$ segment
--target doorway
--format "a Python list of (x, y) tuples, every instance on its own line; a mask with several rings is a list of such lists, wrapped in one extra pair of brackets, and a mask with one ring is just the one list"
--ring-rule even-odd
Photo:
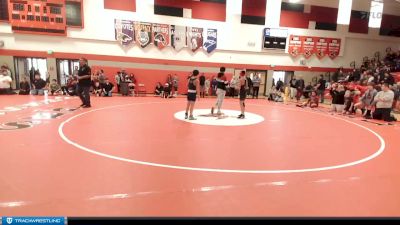
[(66, 85), (67, 81), (69, 76), (71, 76), (76, 68), (79, 68), (79, 60), (77, 59), (56, 59), (57, 69), (57, 79), (60, 85), (62, 86)]
[(26, 76), (28, 81), (31, 83), (33, 82), (35, 72), (39, 72), (42, 79), (46, 80), (47, 72), (47, 60), (46, 58), (42, 58), (20, 57), (14, 57), (15, 74), (16, 84), (16, 88), (19, 89), (19, 84), (22, 79)]

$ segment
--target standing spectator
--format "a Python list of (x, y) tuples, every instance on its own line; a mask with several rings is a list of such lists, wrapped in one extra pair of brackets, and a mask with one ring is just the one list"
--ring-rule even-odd
[(109, 82), (108, 78), (106, 78), (105, 81), (105, 83), (102, 88), (103, 89), (103, 93), (104, 97), (112, 97), (112, 93), (114, 89), (114, 85), (113, 84)]
[(87, 59), (83, 58), (82, 57), (79, 61), (80, 69), (79, 67), (78, 75), (77, 80), (78, 78), (78, 94), (82, 102), (82, 107), (85, 108), (90, 108), (91, 106), (90, 97), (91, 77), (91, 69), (88, 65), (87, 63), (88, 63)]
[(120, 93), (120, 89), (121, 79), (121, 72), (119, 71), (115, 76), (115, 82), (117, 86), (117, 92)]
[(29, 95), (30, 93), (30, 84), (27, 80), (27, 78), (28, 77), (24, 76), (23, 81), (20, 82), (20, 86), (19, 95)]
[(373, 119), (377, 119), (379, 120), (383, 119), (384, 121), (391, 122), (391, 120), (390, 115), (393, 103), (394, 97), (394, 92), (390, 90), (389, 86), (390, 85), (385, 83), (382, 87), (382, 91), (378, 92), (374, 100), (374, 103), (376, 103), (376, 109), (374, 113), (373, 114)]
[(172, 81), (173, 83), (174, 95), (173, 93), (174, 97), (176, 97), (178, 96), (178, 92), (179, 80), (178, 76), (175, 74)]
[(345, 99), (345, 90), (343, 85), (341, 85), (333, 84), (330, 91), (330, 95), (332, 96), (332, 108), (331, 110), (332, 112), (343, 113), (344, 109)]
[(33, 90), (31, 90), (31, 93), (34, 95), (44, 95), (45, 87), (46, 89), (46, 81), (41, 78), (40, 73), (36, 72), (35, 75), (34, 81), (32, 83)]
[(291, 99), (294, 99), (297, 94), (297, 89), (296, 85), (297, 81), (295, 76), (294, 75), (290, 81), (289, 80), (290, 86), (290, 95)]
[(253, 83), (251, 77), (250, 79), (250, 74), (249, 74), (246, 76), (248, 89), (247, 91), (247, 95), (250, 96), (252, 95), (253, 87)]
[[(276, 91), (280, 91), (281, 89), (284, 85), (283, 81), (281, 81), (280, 77), (276, 85)], [(290, 95), (292, 93), (291, 89), (290, 91)]]
[(209, 96), (209, 91), (211, 83), (209, 79), (207, 78), (205, 81), (205, 92), (206, 96)]
[(323, 102), (324, 104), (324, 99), (326, 84), (326, 80), (325, 80), (323, 75), (321, 74), (316, 87), (317, 93), (320, 98), (322, 104)]
[(205, 98), (205, 83), (206, 79), (204, 75), (204, 74), (203, 72), (199, 78), (200, 92), (200, 97)]
[(253, 84), (253, 99), (256, 98), (258, 99), (259, 94), (259, 90), (261, 82), (260, 76), (257, 73), (253, 78), (252, 82)]
[(297, 93), (296, 96), (297, 102), (299, 102), (303, 93), (305, 87), (305, 83), (301, 75), (298, 80), (296, 82), (296, 89)]

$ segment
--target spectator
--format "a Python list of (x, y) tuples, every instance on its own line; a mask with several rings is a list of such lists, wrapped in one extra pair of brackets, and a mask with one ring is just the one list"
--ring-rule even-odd
[(173, 96), (176, 97), (178, 96), (178, 92), (179, 80), (178, 76), (175, 74), (173, 77), (173, 81), (172, 79), (173, 84), (173, 88), (174, 92)]
[(56, 79), (53, 79), (50, 85), (49, 84), (49, 88), (51, 95), (53, 95), (59, 93), (59, 94), (62, 93), (60, 85), (58, 84)]
[(259, 94), (259, 90), (261, 82), (260, 76), (258, 74), (254, 76), (252, 80), (253, 88), (253, 99), (256, 98), (258, 99)]
[(373, 119), (383, 120), (389, 122), (391, 122), (391, 117), (390, 115), (393, 103), (394, 98), (394, 94), (391, 90), (390, 91), (389, 84), (384, 83), (382, 87), (382, 91), (378, 92), (374, 100), (375, 105), (376, 103), (376, 108), (374, 113), (373, 114)]
[(332, 96), (332, 108), (331, 110), (332, 112), (343, 113), (344, 109), (345, 99), (345, 90), (343, 85), (341, 85), (333, 84), (330, 91), (330, 95)]
[(316, 87), (317, 93), (320, 98), (322, 104), (323, 102), (324, 104), (324, 98), (326, 86), (326, 80), (324, 79), (324, 75), (321, 74)]
[(301, 75), (298, 80), (296, 82), (296, 88), (297, 92), (296, 96), (297, 102), (299, 102), (303, 93), (305, 87), (305, 83)]
[(26, 75), (23, 79), (24, 80), (20, 82), (20, 86), (19, 95), (29, 95), (30, 93), (30, 84), (27, 80), (27, 79)]
[(171, 89), (170, 85), (167, 81), (164, 85), (163, 90), (164, 90), (163, 93), (163, 98), (168, 98), (170, 97)]
[(248, 96), (252, 95), (253, 89), (253, 83), (251, 77), (250, 79), (250, 74), (248, 74), (246, 79), (247, 79), (248, 88), (247, 93)]
[(0, 94), (11, 94), (11, 86), (12, 80), (10, 76), (6, 75), (5, 75), (2, 73), (0, 73)]
[[(103, 91), (103, 87), (105, 83), (102, 85), (101, 83), (100, 85), (100, 81), (95, 81), (93, 87), (93, 94), (98, 97), (101, 96), (102, 96)], [(105, 82), (105, 80), (103, 81)]]
[(204, 75), (204, 74), (203, 72), (199, 78), (200, 92), (200, 97), (201, 97), (205, 98), (205, 83), (206, 79)]
[(46, 86), (46, 81), (44, 80), (40, 77), (40, 73), (36, 72), (35, 75), (34, 82), (33, 80), (32, 85), (33, 89), (31, 90), (31, 94), (34, 95), (44, 95), (45, 90)]
[(106, 97), (112, 97), (112, 93), (114, 89), (114, 85), (113, 84), (109, 82), (108, 78), (106, 78), (105, 81), (105, 83), (102, 88), (103, 90), (103, 96)]
[(311, 93), (310, 100), (309, 98), (306, 102), (299, 104), (295, 105), (298, 107), (306, 107), (307, 105), (311, 108), (317, 108), (319, 104), (319, 98), (316, 91), (312, 91)]
[(374, 88), (375, 84), (374, 83), (370, 83), (369, 82), (367, 91), (364, 93), (360, 99), (360, 102), (356, 103), (355, 106), (356, 109), (360, 109), (363, 110), (363, 115), (366, 119), (370, 119), (371, 117), (371, 112), (373, 104), (374, 99), (377, 94), (377, 92)]
[[(290, 88), (290, 95), (291, 99), (294, 99), (297, 94), (297, 90), (296, 85), (297, 81), (295, 76), (294, 75), (290, 81), (289, 80)], [(277, 88), (278, 90), (278, 86), (277, 84)], [(280, 87), (279, 88), (280, 90)]]
[(157, 96), (161, 96), (162, 98), (163, 91), (163, 87), (160, 82), (158, 82), (155, 88), (155, 92), (154, 95)]
[(207, 78), (205, 81), (205, 95), (208, 96), (209, 95), (209, 91), (211, 83), (209, 79)]

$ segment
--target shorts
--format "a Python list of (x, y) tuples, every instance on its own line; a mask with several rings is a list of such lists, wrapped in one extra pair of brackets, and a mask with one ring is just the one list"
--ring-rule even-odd
[(246, 90), (240, 90), (240, 101), (242, 101), (246, 100), (247, 93)]
[(188, 101), (192, 101), (195, 102), (196, 100), (197, 94), (195, 93), (188, 93), (187, 95), (187, 99)]

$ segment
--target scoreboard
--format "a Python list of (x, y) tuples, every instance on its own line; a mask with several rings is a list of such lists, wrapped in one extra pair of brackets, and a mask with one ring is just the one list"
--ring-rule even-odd
[(14, 32), (23, 33), (28, 33), (52, 35), (58, 35), (65, 36), (68, 23), (75, 27), (83, 27), (82, 14), (82, 0), (8, 0), (8, 18)]
[(287, 29), (269, 28), (264, 28), (263, 37), (263, 49), (272, 49), (285, 50), (286, 48), (286, 44), (288, 35), (288, 31)]

